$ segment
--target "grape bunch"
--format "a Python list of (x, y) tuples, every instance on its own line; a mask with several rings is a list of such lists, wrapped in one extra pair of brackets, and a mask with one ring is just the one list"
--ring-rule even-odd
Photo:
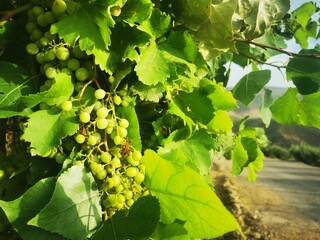
[[(102, 88), (98, 80), (99, 76), (98, 69), (95, 65), (93, 57), (81, 50), (79, 45), (70, 46), (57, 36), (50, 33), (50, 25), (73, 13), (78, 8), (78, 3), (71, 0), (33, 0), (34, 5), (28, 12), (28, 22), (25, 27), (30, 36), (30, 42), (26, 47), (26, 51), (35, 58), (42, 83), (39, 93), (50, 89), (58, 73), (65, 73), (71, 76), (75, 91), (72, 97), (58, 106), (64, 112), (75, 111), (78, 117), (80, 127), (78, 132), (73, 136), (73, 140), (67, 139), (62, 141), (62, 145), (41, 156), (53, 158), (62, 165), (68, 156), (65, 150), (70, 153), (73, 149), (77, 149), (74, 160), (75, 164), (83, 164), (90, 169), (98, 184), (101, 194), (101, 203), (104, 210), (105, 219), (112, 217), (116, 211), (129, 208), (141, 196), (149, 193), (143, 184), (145, 173), (145, 165), (141, 162), (142, 156), (140, 151), (131, 146), (128, 134), (130, 128), (128, 120), (118, 116), (119, 107), (128, 107), (132, 99), (128, 94), (128, 89), (123, 89), (118, 92), (111, 90), (115, 80), (112, 75), (108, 76), (107, 86)], [(91, 97), (96, 103), (92, 106), (81, 106), (81, 95), (90, 84), (94, 85), (95, 90)], [(38, 109), (44, 110), (53, 107), (41, 102)]]

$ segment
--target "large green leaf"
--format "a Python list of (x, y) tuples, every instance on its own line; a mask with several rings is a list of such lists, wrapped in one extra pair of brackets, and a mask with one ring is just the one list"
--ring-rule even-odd
[(150, 0), (136, 0), (134, 1), (127, 1), (125, 5), (121, 8), (121, 14), (119, 18), (131, 24), (140, 24), (149, 19), (152, 13), (153, 5), (152, 1)]
[(33, 226), (27, 225), (27, 222), (40, 212), (40, 211), (49, 201), (51, 197), (54, 190), (55, 178), (51, 177), (52, 178), (43, 179), (38, 182), (19, 198), (13, 201), (9, 202), (0, 201), (0, 206), (5, 213), (13, 227), (21, 237), (25, 240), (32, 240), (36, 239), (41, 240), (64, 240), (65, 238), (59, 235), (49, 232), (37, 227)]
[(75, 134), (79, 127), (79, 123), (74, 112), (73, 111), (67, 112), (62, 111), (55, 107), (48, 110), (40, 110), (29, 115), (29, 119), (27, 123), (27, 126), (21, 138), (31, 143), (32, 153), (40, 155), (45, 154), (50, 151), (55, 147), (59, 145), (61, 140), (69, 135)]
[(188, 231), (190, 238), (212, 238), (223, 235), (227, 232), (240, 229), (238, 223), (228, 210), (224, 206), (206, 182), (202, 180), (198, 173), (188, 167), (176, 166), (169, 161), (162, 158), (157, 154), (151, 150), (147, 150), (142, 160), (146, 166), (146, 175), (145, 184), (154, 196), (158, 198), (161, 208), (161, 221), (166, 224), (172, 223), (177, 219), (181, 220), (186, 222), (184, 226)]
[(244, 32), (245, 39), (253, 39), (262, 36), (265, 32), (265, 30), (271, 27), (272, 23), (280, 19), (287, 13), (290, 8), (290, 0), (244, 0), (240, 2), (237, 12), (240, 17), (239, 20), (243, 20), (246, 25), (246, 28)]
[(21, 103), (20, 98), (25, 95), (35, 92), (35, 82), (34, 84), (35, 77), (31, 77), (27, 74), (25, 70), (14, 64), (6, 62), (0, 62), (0, 118), (4, 118), (13, 116), (18, 115), (23, 115), (21, 116), (27, 115), (32, 112), (30, 108), (27, 107)]
[(273, 115), (273, 118), (278, 122), (282, 124), (289, 125), (298, 125), (298, 124), (320, 128), (320, 103), (320, 92), (315, 93), (303, 96), (302, 100), (298, 94), (297, 89), (289, 88), (285, 94), (274, 102), (271, 106), (270, 109)]
[(36, 94), (32, 94), (22, 97), (22, 100), (25, 105), (32, 108), (33, 107), (42, 102), (46, 103), (49, 105), (58, 105), (69, 99), (73, 93), (74, 89), (74, 85), (72, 82), (71, 76), (68, 75), (64, 73), (59, 73), (55, 78), (55, 80), (51, 87), (48, 91), (41, 92)]
[(102, 240), (106, 239), (111, 240), (130, 239), (134, 239), (145, 238), (150, 237), (155, 229), (160, 218), (160, 208), (158, 200), (154, 197), (150, 196), (146, 196), (138, 199), (130, 208), (128, 215), (123, 211), (117, 212), (113, 217), (103, 224), (99, 230), (94, 236), (92, 240)]
[[(318, 91), (320, 84), (320, 59), (306, 58), (298, 57), (291, 58), (287, 66), (286, 71), (287, 79), (292, 80), (298, 89), (301, 94), (307, 94), (312, 93)], [(304, 50), (300, 53), (319, 54), (319, 52), (314, 50)]]
[(271, 77), (271, 71), (269, 70), (260, 70), (262, 71), (257, 71), (251, 72), (244, 76), (235, 86), (232, 90), (233, 94), (234, 97), (247, 106), (252, 102), (258, 93), (269, 81)]
[(292, 12), (292, 16), (297, 19), (298, 23), (305, 29), (311, 17), (315, 11), (316, 9), (316, 5), (312, 2), (311, 1), (303, 4), (298, 8), (294, 11)]
[(28, 222), (28, 224), (39, 227), (48, 231), (59, 234), (71, 240), (82, 240), (92, 233), (102, 221), (102, 217), (98, 187), (91, 173), (83, 166), (73, 166), (59, 176), (51, 200), (35, 217)]

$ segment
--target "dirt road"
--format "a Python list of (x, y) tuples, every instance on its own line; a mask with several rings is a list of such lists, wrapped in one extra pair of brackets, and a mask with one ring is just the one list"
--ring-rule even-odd
[[(289, 162), (265, 158), (263, 171), (259, 173), (256, 183), (247, 183), (245, 171), (241, 176), (236, 177), (230, 176), (231, 162), (227, 161), (216, 161), (218, 170), (213, 175), (217, 185), (222, 186), (217, 188), (217, 193), (236, 216), (241, 224), (248, 239), (303, 240), (320, 240), (320, 168), (309, 166), (299, 162)], [(235, 239), (235, 236), (231, 236), (223, 239)]]

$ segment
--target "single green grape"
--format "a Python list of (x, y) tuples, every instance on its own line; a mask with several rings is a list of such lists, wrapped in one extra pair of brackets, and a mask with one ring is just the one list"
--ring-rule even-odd
[(37, 18), (37, 22), (39, 26), (44, 27), (48, 26), (49, 25), (46, 20), (45, 17), (45, 15), (43, 14), (39, 15)]
[(65, 101), (61, 104), (60, 108), (64, 111), (70, 111), (72, 109), (72, 105), (73, 106), (71, 101)]
[(92, 108), (96, 111), (98, 111), (102, 106), (103, 108), (103, 105), (101, 101), (97, 101), (94, 105), (94, 108)]
[(128, 128), (129, 124), (129, 121), (126, 119), (123, 118), (119, 120), (119, 126), (124, 128)]
[(48, 11), (44, 13), (45, 21), (46, 21), (48, 25), (55, 23), (57, 19), (56, 18), (55, 14), (51, 11)]
[(73, 72), (68, 68), (63, 68), (59, 71), (62, 73), (64, 73), (70, 76), (74, 75), (73, 74)]
[(96, 125), (98, 129), (102, 130), (107, 128), (108, 124), (108, 120), (105, 118), (98, 118), (96, 121)]
[(36, 29), (38, 28), (37, 23), (33, 21), (31, 21), (27, 23), (25, 27), (25, 30), (30, 34)]
[(124, 188), (123, 185), (119, 184), (119, 185), (115, 187), (115, 192), (117, 193), (119, 193), (123, 192)]
[(57, 73), (56, 69), (52, 67), (50, 67), (46, 69), (45, 74), (48, 79), (54, 79)]
[(82, 67), (80, 69), (79, 67), (76, 71), (75, 75), (78, 81), (86, 81), (89, 77), (89, 73), (87, 69)]
[(129, 207), (130, 207), (134, 204), (134, 200), (132, 199), (130, 199), (126, 201), (126, 205)]
[(115, 206), (117, 203), (117, 198), (116, 194), (111, 194), (103, 201), (103, 205), (106, 207)]
[(134, 178), (135, 182), (139, 184), (143, 182), (145, 177), (145, 175), (143, 173), (139, 172), (134, 176)]
[(105, 179), (107, 175), (107, 171), (104, 169), (100, 171), (95, 174), (95, 177), (100, 180), (101, 180)]
[[(99, 108), (96, 112), (97, 117), (100, 118), (106, 118), (108, 116), (109, 110), (109, 109), (105, 107), (100, 107), (102, 108)], [(108, 119), (108, 121), (108, 126), (110, 123)]]
[(124, 140), (124, 138), (118, 135), (116, 136), (115, 136), (113, 140), (115, 145), (119, 145), (123, 144)]
[(138, 171), (139, 170), (135, 167), (128, 167), (126, 170), (126, 175), (129, 177), (135, 177), (137, 175)]
[(54, 60), (55, 60), (56, 56), (56, 55), (53, 49), (50, 49), (46, 51), (45, 54), (45, 61), (50, 62)]
[(94, 94), (95, 98), (99, 100), (104, 98), (106, 95), (106, 94), (105, 90), (101, 89), (97, 89)]
[(6, 175), (5, 171), (1, 169), (0, 170), (0, 181), (3, 181)]
[(140, 162), (141, 161), (137, 161), (133, 160), (132, 155), (131, 155), (127, 157), (127, 161), (130, 165), (135, 167), (139, 166)]
[(94, 162), (90, 162), (89, 169), (90, 167), (90, 169), (93, 173), (97, 173), (105, 169), (103, 167), (101, 164)]
[(49, 39), (45, 37), (41, 37), (43, 38), (40, 38), (39, 42), (42, 47), (45, 47), (49, 45)]
[(126, 200), (127, 199), (123, 196), (125, 195), (119, 194), (117, 194), (117, 202), (120, 203), (124, 203)]
[(92, 146), (93, 146), (99, 143), (101, 139), (101, 135), (98, 133), (94, 133), (88, 137), (87, 143)]
[(28, 43), (30, 44), (27, 44), (26, 48), (26, 52), (31, 55), (36, 55), (39, 51), (39, 49), (37, 45), (33, 43)]
[(116, 187), (120, 185), (121, 181), (121, 178), (117, 175), (113, 176), (112, 178), (114, 181), (114, 186), (116, 186)]
[(111, 164), (115, 167), (113, 168), (117, 168), (121, 167), (121, 161), (118, 157), (115, 157), (111, 160)]
[(116, 81), (115, 80), (114, 76), (110, 75), (108, 79), (109, 83), (112, 84)]
[(40, 6), (34, 6), (32, 9), (33, 14), (36, 19), (39, 15), (40, 15), (44, 14), (45, 10)]
[(67, 156), (66, 154), (62, 152), (57, 152), (59, 153), (56, 153), (55, 157), (55, 161), (59, 164), (63, 164), (63, 163), (67, 157)]
[(120, 105), (122, 101), (121, 97), (117, 95), (116, 94), (113, 98), (113, 100), (116, 105)]
[(75, 71), (80, 67), (80, 63), (79, 60), (75, 59), (76, 58), (72, 58), (68, 61), (67, 66), (70, 70)]
[(102, 151), (104, 152), (101, 152), (100, 158), (101, 156), (101, 161), (105, 163), (109, 163), (111, 160), (112, 159), (112, 155), (108, 152)]
[(142, 155), (140, 151), (134, 150), (132, 153), (132, 159), (135, 161), (141, 161), (142, 157)]
[(130, 190), (125, 190), (123, 193), (124, 196), (126, 200), (129, 200), (133, 198), (133, 192)]
[(68, 59), (70, 55), (70, 54), (69, 50), (65, 47), (61, 46), (62, 47), (58, 47), (56, 50), (56, 56), (59, 60), (63, 61)]
[(80, 122), (84, 123), (88, 123), (90, 120), (90, 114), (86, 112), (81, 112), (79, 116), (79, 118)]
[(77, 46), (73, 47), (72, 52), (73, 56), (79, 59), (81, 59), (85, 57), (86, 55), (86, 53), (85, 52), (81, 50), (79, 45), (75, 45)]
[(118, 127), (118, 132), (119, 136), (125, 138), (126, 137), (128, 133), (127, 129), (122, 127)]
[(52, 12), (57, 15), (61, 15), (66, 12), (67, 8), (67, 5), (65, 1), (61, 0), (54, 0), (52, 7)]
[(114, 187), (114, 180), (111, 178), (110, 178), (106, 179), (106, 181), (104, 183), (105, 188), (106, 186), (106, 190), (108, 190)]
[(43, 34), (41, 30), (39, 29), (35, 29), (35, 31), (34, 29), (30, 35), (30, 40), (34, 42), (38, 41), (39, 40), (43, 37)]

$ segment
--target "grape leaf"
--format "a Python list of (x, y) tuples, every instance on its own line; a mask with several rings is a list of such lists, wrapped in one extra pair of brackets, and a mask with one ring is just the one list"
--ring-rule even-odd
[(33, 154), (38, 154), (40, 155), (45, 154), (52, 149), (60, 144), (61, 139), (62, 139), (69, 135), (75, 134), (79, 127), (79, 123), (74, 112), (72, 111), (68, 112), (64, 112), (57, 108), (54, 107), (48, 110), (41, 110), (33, 113), (28, 116), (29, 118), (24, 134), (22, 135), (22, 139), (31, 143), (31, 146)]
[(188, 232), (190, 238), (212, 238), (220, 236), (227, 232), (240, 229), (239, 225), (230, 212), (226, 209), (210, 187), (197, 173), (187, 166), (183, 167), (174, 165), (168, 161), (162, 158), (152, 150), (146, 150), (143, 159), (143, 161), (146, 166), (146, 176), (145, 183), (152, 194), (157, 197), (160, 203), (161, 211), (161, 222), (168, 224), (172, 223), (177, 219), (187, 222), (183, 225)]
[(152, 237), (153, 239), (170, 240), (190, 240), (190, 238), (187, 231), (184, 227), (184, 223), (180, 221), (175, 221), (174, 223), (168, 224), (162, 224), (161, 222), (159, 223), (157, 228), (153, 234)]
[(50, 89), (46, 91), (35, 94), (32, 94), (22, 97), (22, 100), (25, 105), (32, 108), (33, 107), (42, 102), (46, 103), (51, 106), (54, 105), (59, 105), (70, 98), (72, 96), (74, 89), (74, 85), (72, 82), (71, 76), (68, 75), (64, 73), (58, 73), (55, 78), (55, 80)]
[[(237, 102), (235, 98), (233, 96), (231, 92), (227, 91), (227, 89), (220, 84), (217, 84), (216, 82), (206, 79), (202, 79), (201, 83), (200, 81), (201, 90), (205, 91), (207, 93), (207, 97), (210, 99), (215, 110), (221, 110), (230, 111), (235, 109), (238, 108)], [(223, 99), (223, 101), (220, 100)]]
[(150, 19), (149, 19), (145, 21), (140, 25), (139, 24), (138, 29), (147, 33), (155, 38), (159, 38), (160, 37), (166, 32), (167, 32), (171, 22), (171, 17), (166, 14), (162, 12), (158, 9), (153, 9), (152, 15), (151, 15)]
[(213, 118), (213, 114), (214, 110), (211, 101), (207, 97), (207, 96), (197, 89), (196, 89), (191, 93), (189, 93), (183, 92), (176, 96), (173, 100), (174, 103), (185, 115), (194, 120), (196, 120), (204, 124), (206, 124)]
[(200, 173), (201, 176), (208, 176), (210, 171), (211, 165), (212, 160), (210, 152), (214, 147), (214, 142), (210, 135), (203, 130), (199, 130), (194, 133), (191, 137), (183, 140), (177, 141), (173, 141), (166, 143), (163, 147), (159, 149), (159, 155), (166, 159), (177, 159), (172, 157), (178, 153), (175, 151), (178, 151), (185, 157), (182, 157), (186, 160), (186, 164), (194, 170)]
[(257, 71), (251, 72), (246, 75), (240, 79), (240, 81), (236, 84), (232, 90), (233, 96), (241, 102), (247, 106), (253, 101), (256, 95), (269, 81), (271, 77), (271, 71), (269, 70), (260, 70), (262, 71)]
[(0, 206), (5, 213), (13, 227), (22, 238), (26, 240), (35, 240), (33, 239), (45, 240), (49, 239), (56, 240), (65, 240), (62, 236), (52, 233), (46, 231), (40, 228), (33, 226), (27, 225), (27, 222), (35, 216), (49, 201), (51, 197), (54, 190), (55, 178), (51, 177), (52, 178), (43, 179), (38, 182), (33, 186), (19, 198), (10, 202), (0, 201)]
[(315, 127), (320, 128), (320, 105), (315, 103), (320, 103), (320, 92), (315, 93), (303, 96), (302, 100), (297, 94), (297, 89), (289, 88), (285, 94), (278, 99), (271, 105), (270, 109), (272, 113), (274, 119), (278, 122), (282, 124), (289, 125), (295, 125), (299, 124), (307, 126), (311, 126)]
[(172, 63), (167, 60), (164, 56), (163, 52), (158, 48), (157, 44), (152, 40), (149, 45), (144, 47), (140, 48), (141, 54), (140, 59), (137, 63), (135, 70), (137, 74), (139, 79), (143, 84), (148, 85), (156, 85), (159, 83), (164, 83), (170, 75)]
[(207, 124), (208, 130), (215, 133), (225, 132), (231, 132), (233, 125), (233, 123), (228, 114), (226, 111), (219, 110), (214, 112), (214, 118)]
[(120, 211), (116, 213), (113, 217), (103, 224), (99, 230), (94, 236), (92, 240), (101, 240), (106, 239), (110, 240), (129, 239), (137, 239), (150, 237), (156, 227), (160, 217), (160, 209), (158, 200), (155, 197), (149, 196), (138, 198), (137, 200), (130, 208), (128, 215), (126, 215), (124, 211)]
[(261, 36), (264, 34), (265, 30), (269, 28), (272, 24), (274, 22), (281, 19), (288, 11), (290, 7), (290, 0), (279, 0), (275, 1), (275, 0), (271, 1), (267, 0), (244, 0), (239, 4), (237, 12), (241, 20), (243, 20), (247, 27), (243, 33), (244, 33), (246, 39), (253, 39)]
[(134, 1), (127, 1), (123, 7), (121, 9), (121, 14), (119, 17), (120, 19), (125, 21), (131, 24), (140, 24), (149, 19), (152, 13), (153, 5), (152, 1), (150, 0), (136, 0)]
[(272, 114), (269, 108), (273, 101), (272, 96), (272, 91), (268, 89), (265, 89), (265, 90), (262, 102), (260, 108), (260, 116), (263, 122), (266, 126), (267, 127), (269, 126), (272, 118)]
[(64, 18), (52, 25), (50, 30), (52, 34), (58, 33), (61, 38), (71, 45), (74, 46), (78, 39), (81, 50), (92, 50), (95, 48), (101, 50), (106, 50), (110, 44), (110, 38), (111, 32), (110, 28), (114, 26), (115, 23), (111, 16), (109, 10), (112, 6), (121, 5), (123, 1), (119, 0), (99, 0), (95, 1), (81, 1), (78, 8), (75, 13)]
[(83, 166), (73, 166), (59, 176), (51, 200), (35, 217), (28, 222), (28, 224), (39, 227), (48, 231), (59, 234), (71, 240), (83, 240), (102, 222), (100, 200), (98, 187), (91, 173)]
[(33, 112), (31, 109), (22, 104), (20, 100), (22, 96), (35, 92), (35, 78), (31, 78), (26, 72), (25, 70), (14, 64), (6, 62), (0, 62), (0, 118), (4, 118), (13, 116), (18, 115), (25, 116)]
[(159, 101), (163, 96), (163, 92), (165, 91), (165, 87), (164, 84), (160, 83), (157, 84), (153, 86), (144, 85), (143, 83), (139, 82), (132, 86), (132, 91), (136, 94), (138, 94), (141, 100), (146, 101), (159, 102)]

